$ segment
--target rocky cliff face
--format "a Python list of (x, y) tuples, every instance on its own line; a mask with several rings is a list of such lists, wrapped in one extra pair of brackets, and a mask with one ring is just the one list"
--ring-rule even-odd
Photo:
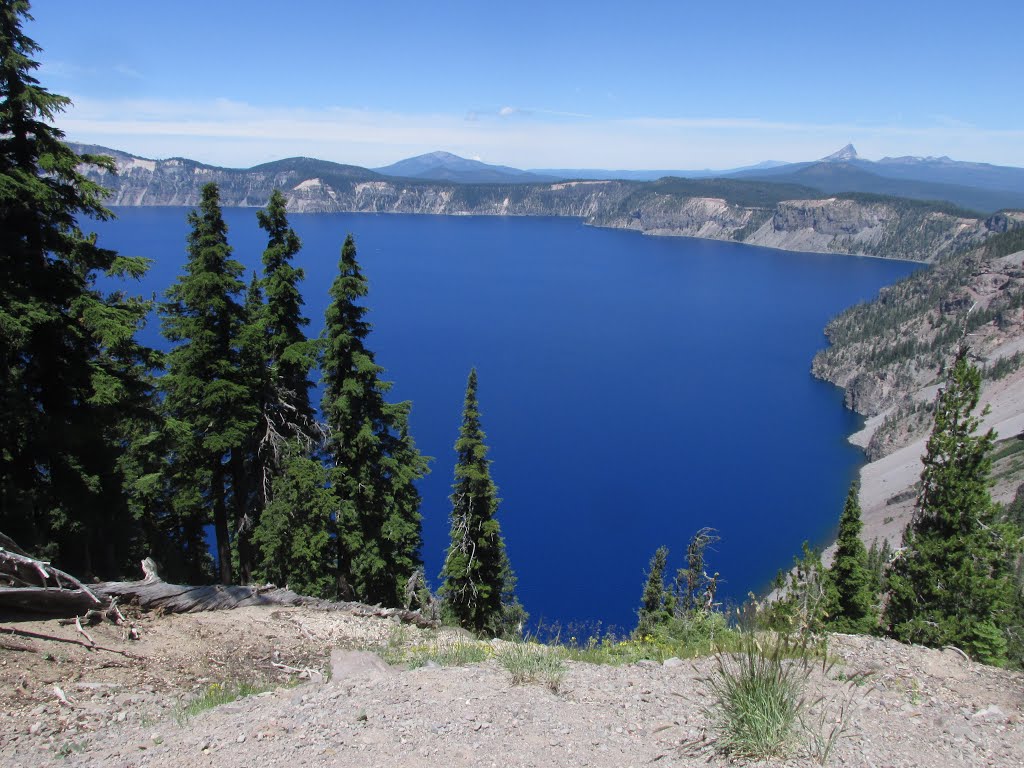
[(969, 244), (981, 243), (992, 234), (1024, 221), (1024, 214), (996, 216), (984, 221), (894, 200), (867, 200), (839, 198), (790, 200), (763, 206), (744, 206), (726, 199), (665, 192), (649, 184), (620, 181), (581, 181), (540, 184), (458, 184), (395, 179), (364, 169), (299, 157), (249, 169), (216, 168), (185, 159), (150, 160), (107, 149), (77, 146), (76, 151), (97, 151), (115, 157), (116, 175), (92, 166), (84, 167), (87, 176), (111, 190), (111, 206), (193, 206), (199, 203), (201, 185), (217, 182), (225, 206), (264, 206), (274, 188), (284, 190), (291, 212), (368, 212), (458, 215), (546, 215), (579, 217), (594, 225), (632, 229), (651, 234), (730, 240), (789, 250), (857, 254), (928, 261)]

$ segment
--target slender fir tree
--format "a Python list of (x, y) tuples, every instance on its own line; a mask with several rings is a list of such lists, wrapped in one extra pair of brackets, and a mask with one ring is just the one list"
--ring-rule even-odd
[(860, 537), (863, 526), (858, 496), (859, 488), (856, 482), (851, 485), (840, 521), (835, 558), (829, 572), (830, 589), (832, 598), (827, 623), (832, 631), (856, 634), (872, 632), (878, 625), (877, 595), (874, 589), (875, 579), (868, 565), (868, 553)]
[(386, 403), (385, 395), (392, 385), (380, 378), (383, 371), (364, 344), (371, 328), (365, 319), (366, 309), (358, 303), (369, 293), (367, 283), (357, 261), (354, 239), (349, 234), (342, 248), (338, 275), (331, 287), (324, 332), (322, 372), (324, 391), (322, 410), (327, 426), (326, 453), (334, 466), (330, 478), (338, 500), (336, 541), (339, 594), (375, 603), (400, 606), (407, 580), (420, 564), (421, 528), (419, 496), (413, 483), (427, 472), (427, 461), (417, 450), (407, 430), (408, 403)]
[(455, 445), (457, 460), (452, 496), (450, 544), (441, 574), (442, 584), (440, 590), (444, 613), (461, 626), (479, 634), (501, 635), (509, 630), (504, 625), (503, 595), (510, 570), (499, 523), (496, 516), (499, 503), (496, 487), (491, 478), (484, 433), (482, 429), (477, 395), (478, 377), (474, 368), (468, 378), (459, 437)]
[(259, 226), (267, 232), (268, 242), (262, 258), (264, 270), (262, 285), (266, 296), (265, 319), (266, 349), (274, 397), (268, 419), (275, 425), (274, 430), (286, 440), (295, 437), (311, 437), (315, 427), (309, 392), (312, 385), (308, 377), (315, 362), (317, 344), (307, 339), (303, 329), (310, 323), (301, 311), (304, 304), (299, 285), (304, 278), (304, 271), (291, 263), (301, 249), (301, 241), (287, 221), (285, 196), (275, 188), (265, 209), (257, 213)]
[(1014, 527), (999, 520), (988, 490), (995, 433), (977, 434), (981, 419), (974, 414), (980, 397), (981, 372), (967, 361), (967, 348), (962, 346), (936, 399), (934, 425), (927, 444), (916, 511), (903, 537), (903, 548), (894, 561), (889, 577), (890, 597), (886, 613), (886, 622), (897, 639), (932, 646), (951, 644), (988, 663), (1002, 663), (1006, 656), (1007, 643), (1004, 630), (1012, 621), (1014, 594), (1012, 564), (1021, 547)]
[(172, 481), (179, 490), (175, 500), (181, 523), (191, 531), (190, 545), (198, 546), (193, 535), (205, 525), (212, 512), (221, 582), (232, 583), (231, 537), (229, 527), (229, 498), (232, 492), (230, 465), (237, 461), (254, 429), (257, 407), (251, 400), (240, 350), (240, 333), (244, 323), (242, 265), (232, 257), (215, 183), (203, 186), (200, 207), (189, 214), (188, 261), (184, 273), (167, 293), (167, 300), (161, 307), (163, 333), (175, 346), (167, 355), (167, 372), (161, 380), (166, 412), (176, 439)]
[(66, 97), (50, 93), (34, 76), (40, 47), (21, 30), (30, 17), (28, 1), (5, 0), (0, 8), (0, 340), (0, 528), (27, 547), (71, 570), (115, 577), (126, 562), (126, 548), (138, 531), (125, 494), (125, 433), (152, 421), (152, 383), (148, 373), (158, 358), (134, 340), (151, 306), (120, 292), (104, 293), (95, 285), (98, 276), (138, 277), (146, 271), (146, 259), (124, 257), (97, 245), (96, 238), (80, 229), (91, 219), (105, 220), (112, 214), (102, 206), (105, 191), (78, 172), (83, 161), (113, 171), (111, 158), (76, 154), (63, 141), (63, 134), (51, 121), (71, 103)]
[[(253, 433), (245, 446), (244, 457), (232, 463), (236, 490), (236, 549), (242, 581), (250, 581), (260, 555), (251, 545), (251, 537), (271, 499), (274, 480), (283, 473), (286, 460), (296, 460), (301, 455), (313, 456), (320, 432), (309, 399), (309, 373), (315, 361), (317, 343), (307, 339), (303, 329), (310, 322), (302, 314), (303, 299), (299, 287), (304, 272), (291, 264), (302, 244), (287, 220), (285, 198), (279, 190), (273, 190), (266, 209), (256, 212), (259, 224), (269, 237), (263, 256), (264, 278), (259, 280), (254, 276), (247, 293), (242, 345), (243, 368), (250, 393), (248, 400), (256, 405), (257, 415)], [(262, 532), (261, 537), (265, 545), (270, 530), (281, 530), (275, 525)], [(297, 515), (314, 514), (313, 510), (295, 510)]]
[(636, 633), (641, 636), (649, 635), (658, 627), (668, 622), (672, 616), (672, 610), (668, 600), (669, 596), (665, 587), (665, 578), (669, 549), (662, 545), (656, 551), (649, 562), (647, 578), (642, 595), (640, 608), (638, 612), (638, 624)]
[(237, 577), (240, 583), (251, 583), (257, 554), (252, 543), (252, 537), (266, 503), (273, 476), (281, 464), (268, 448), (267, 434), (275, 434), (268, 416), (275, 401), (268, 358), (267, 308), (263, 300), (261, 281), (254, 271), (247, 289), (238, 334), (238, 385), (245, 390), (246, 419), (251, 425), (251, 431), (231, 453), (229, 466), (233, 515), (231, 521), (233, 554)]

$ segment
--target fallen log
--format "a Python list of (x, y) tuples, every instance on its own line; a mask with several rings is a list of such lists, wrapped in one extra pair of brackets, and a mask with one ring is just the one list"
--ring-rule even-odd
[(177, 585), (161, 580), (153, 560), (148, 558), (141, 564), (145, 577), (142, 581), (102, 582), (86, 586), (68, 574), (25, 554), (5, 537), (0, 541), (12, 547), (0, 546), (0, 614), (27, 614), (72, 618), (90, 611), (107, 612), (119, 601), (121, 605), (133, 603), (143, 610), (157, 610), (168, 613), (184, 613), (231, 609), (250, 606), (304, 606), (323, 610), (344, 612), (355, 616), (388, 618), (425, 628), (437, 626), (437, 622), (423, 616), (417, 611), (368, 605), (354, 602), (334, 602), (300, 595), (290, 590), (272, 586)]
[(416, 611), (368, 605), (356, 602), (336, 602), (300, 595), (290, 590), (271, 586), (232, 586), (216, 585), (196, 586), (178, 585), (165, 582), (156, 575), (142, 581), (132, 582), (107, 582), (94, 585), (93, 590), (99, 595), (119, 598), (122, 603), (133, 602), (144, 610), (160, 610), (171, 613), (189, 613), (263, 605), (278, 606), (302, 606), (331, 611), (340, 611), (355, 616), (393, 619), (425, 628), (434, 627), (438, 624)]
[(58, 616), (74, 615), (100, 606), (102, 602), (91, 590), (74, 577), (47, 563), (27, 555), (8, 538), (0, 534), (0, 584), (0, 609), (37, 613)]

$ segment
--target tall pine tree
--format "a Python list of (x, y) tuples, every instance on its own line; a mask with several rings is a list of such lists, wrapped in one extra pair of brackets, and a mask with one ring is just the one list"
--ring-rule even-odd
[(125, 566), (131, 541), (139, 533), (125, 494), (125, 436), (129, 424), (144, 425), (152, 423), (152, 384), (147, 372), (158, 362), (155, 354), (137, 344), (134, 335), (144, 322), (150, 304), (119, 292), (105, 293), (96, 286), (98, 276), (138, 277), (146, 271), (145, 259), (123, 257), (101, 246), (81, 228), (83, 222), (111, 217), (103, 205), (104, 190), (86, 179), (77, 169), (83, 161), (114, 170), (110, 158), (77, 154), (62, 142), (63, 135), (51, 121), (71, 103), (66, 97), (50, 93), (33, 75), (39, 46), (22, 31), (22, 23), (31, 19), (28, 2), (7, 0), (0, 7), (0, 333), (0, 528), (26, 546), (72, 570), (114, 577)]
[(860, 537), (863, 526), (858, 496), (859, 488), (857, 483), (853, 483), (849, 490), (840, 521), (835, 557), (829, 573), (831, 604), (828, 611), (827, 623), (832, 631), (856, 634), (872, 632), (878, 624), (877, 597), (874, 589), (875, 578), (868, 566), (868, 553)]
[(486, 457), (488, 450), (481, 424), (477, 394), (478, 379), (476, 370), (472, 369), (468, 378), (459, 437), (455, 445), (457, 460), (452, 496), (450, 544), (441, 575), (443, 584), (440, 589), (445, 613), (463, 627), (479, 634), (500, 635), (506, 633), (504, 595), (510, 571), (504, 542), (496, 515), (498, 507), (497, 489), (490, 476), (490, 462)]
[(303, 329), (310, 321), (301, 313), (304, 302), (298, 285), (304, 278), (304, 271), (291, 263), (301, 248), (301, 241), (288, 222), (286, 214), (286, 200), (280, 190), (274, 190), (265, 209), (257, 213), (259, 225), (268, 233), (268, 243), (262, 257), (264, 270), (263, 289), (266, 297), (265, 330), (267, 341), (267, 354), (274, 394), (273, 408), (267, 417), (276, 424), (276, 431), (286, 438), (299, 436), (309, 437), (315, 429), (313, 410), (308, 393), (312, 385), (309, 379), (310, 371), (315, 364), (316, 344), (307, 339)]
[(327, 428), (326, 451), (333, 466), (330, 478), (340, 506), (336, 515), (339, 593), (373, 603), (400, 605), (407, 580), (420, 564), (421, 524), (418, 493), (413, 483), (427, 472), (427, 461), (417, 450), (407, 430), (408, 403), (387, 404), (384, 397), (392, 385), (380, 378), (383, 371), (365, 345), (370, 330), (361, 301), (368, 293), (367, 282), (357, 262), (354, 239), (348, 235), (342, 248), (338, 275), (331, 286), (323, 339), (322, 371), (324, 390), (322, 409)]
[(894, 561), (889, 577), (890, 598), (886, 613), (887, 622), (897, 639), (931, 646), (956, 645), (979, 660), (994, 664), (1005, 661), (1007, 644), (1004, 630), (1012, 620), (1014, 593), (1011, 564), (1020, 546), (1014, 526), (999, 520), (988, 489), (995, 435), (991, 430), (977, 435), (981, 419), (974, 414), (980, 397), (981, 372), (967, 361), (967, 347), (961, 347), (936, 399), (933, 428), (928, 440), (915, 515), (904, 533), (903, 548)]
[(189, 529), (191, 546), (198, 546), (195, 535), (212, 515), (221, 583), (232, 583), (232, 562), (229, 507), (232, 491), (242, 494), (242, 489), (232, 487), (230, 468), (233, 458), (237, 461), (253, 431), (258, 404), (251, 402), (240, 351), (240, 333), (244, 323), (242, 265), (232, 257), (215, 183), (204, 185), (199, 209), (189, 214), (188, 261), (184, 273), (167, 293), (167, 300), (161, 307), (163, 334), (175, 345), (167, 356), (167, 372), (161, 380), (167, 416), (175, 438), (173, 480), (180, 492), (175, 499), (183, 525)]
[[(247, 507), (238, 526), (238, 554), (242, 578), (249, 581), (260, 557), (249, 545), (252, 532), (260, 526), (263, 512), (271, 502), (274, 481), (280, 478), (289, 460), (312, 456), (318, 447), (321, 430), (315, 419), (309, 396), (309, 373), (315, 362), (318, 343), (307, 339), (303, 329), (310, 321), (302, 314), (303, 300), (299, 287), (304, 272), (291, 264), (302, 243), (287, 221), (285, 196), (278, 190), (273, 190), (266, 209), (256, 212), (260, 227), (266, 231), (268, 240), (263, 256), (264, 278), (258, 282), (254, 278), (247, 295), (243, 353), (250, 361), (252, 373), (248, 380), (252, 401), (257, 403), (258, 417), (247, 451)], [(274, 520), (260, 535), (265, 548), (271, 531), (283, 530)], [(259, 566), (264, 572), (270, 564), (264, 561)], [(293, 510), (300, 516), (309, 510)]]

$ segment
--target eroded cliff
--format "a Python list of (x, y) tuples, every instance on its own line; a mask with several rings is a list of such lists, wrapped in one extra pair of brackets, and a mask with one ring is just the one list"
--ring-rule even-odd
[[(950, 208), (895, 199), (864, 196), (817, 197), (812, 190), (751, 182), (710, 182), (671, 179), (647, 183), (623, 181), (574, 181), (539, 184), (454, 184), (390, 178), (366, 169), (299, 157), (246, 169), (219, 168), (184, 159), (150, 160), (103, 148), (75, 146), (77, 150), (111, 154), (118, 168), (115, 175), (95, 166), (84, 166), (85, 174), (111, 191), (110, 206), (195, 206), (203, 183), (217, 182), (225, 206), (264, 206), (274, 188), (284, 191), (290, 212), (363, 212), (450, 215), (562, 216), (579, 217), (594, 225), (636, 230), (648, 234), (729, 240), (796, 251), (831, 252), (928, 261), (982, 241), (1023, 221), (1024, 214), (1002, 214), (984, 219)], [(780, 199), (795, 193), (803, 193), (800, 199)]]

